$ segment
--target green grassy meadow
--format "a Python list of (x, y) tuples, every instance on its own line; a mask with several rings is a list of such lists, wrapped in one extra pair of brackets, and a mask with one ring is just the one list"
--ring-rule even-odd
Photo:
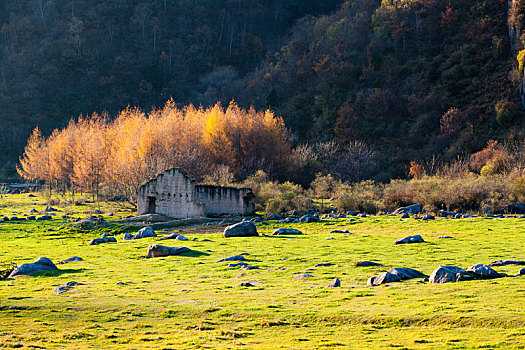
[[(366, 286), (367, 279), (393, 267), (411, 267), (428, 275), (440, 265), (454, 265), (466, 268), (477, 263), (487, 263), (499, 259), (525, 259), (525, 219), (497, 219), (479, 218), (425, 221), (410, 219), (400, 221), (399, 216), (371, 216), (351, 222), (347, 219), (325, 220), (318, 223), (282, 225), (272, 222), (268, 225), (258, 225), (259, 237), (223, 238), (221, 226), (178, 228), (191, 241), (177, 241), (149, 238), (133, 241), (121, 241), (123, 228), (88, 230), (72, 229), (59, 218), (66, 213), (78, 217), (89, 216), (98, 206), (90, 203), (78, 206), (54, 205), (59, 211), (52, 221), (21, 221), (0, 223), (0, 262), (30, 263), (43, 255), (56, 263), (72, 256), (80, 256), (85, 260), (57, 266), (61, 270), (0, 281), (0, 306), (8, 307), (0, 310), (0, 347), (13, 348), (109, 349), (315, 349), (330, 348), (353, 349), (382, 348), (415, 349), (525, 348), (525, 276), (434, 285), (419, 279), (370, 288)], [(20, 216), (33, 208), (42, 211), (46, 206), (44, 197), (28, 198), (26, 194), (0, 197), (0, 216)], [(145, 259), (147, 246), (156, 242), (163, 245), (189, 247), (193, 252), (180, 256)], [(216, 263), (220, 258), (248, 252), (247, 262), (260, 270), (228, 268), (228, 262)], [(115, 213), (107, 221), (129, 215), (133, 208), (119, 203), (102, 203), (102, 211)], [(393, 246), (394, 239), (420, 233), (428, 243)], [(92, 246), (86, 244), (104, 231), (115, 235), (118, 242)], [(266, 236), (278, 227), (292, 227), (303, 231), (304, 235)], [(57, 295), (52, 289), (69, 281), (84, 283), (63, 294)], [(355, 262), (365, 260), (380, 262), (383, 267), (355, 267)], [(521, 266), (494, 267), (498, 272), (516, 274)], [(327, 288), (333, 277), (341, 278), (342, 288)], [(293, 276), (309, 272), (315, 277), (293, 280)], [(254, 287), (237, 287), (239, 283), (255, 280)], [(335, 229), (349, 229), (352, 234), (328, 233)], [(333, 263), (337, 265), (314, 268), (317, 263)], [(437, 239), (442, 235), (452, 235), (454, 239)]]

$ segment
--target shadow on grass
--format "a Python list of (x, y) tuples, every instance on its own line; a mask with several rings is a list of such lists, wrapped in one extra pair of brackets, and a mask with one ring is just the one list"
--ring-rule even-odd
[(64, 269), (54, 270), (44, 271), (28, 275), (34, 277), (39, 277), (43, 276), (48, 277), (57, 277), (62, 275), (69, 274), (81, 273), (87, 270), (82, 268), (80, 269)]
[(190, 251), (180, 254), (177, 256), (194, 257), (209, 256), (210, 254), (208, 253), (194, 250), (190, 250)]

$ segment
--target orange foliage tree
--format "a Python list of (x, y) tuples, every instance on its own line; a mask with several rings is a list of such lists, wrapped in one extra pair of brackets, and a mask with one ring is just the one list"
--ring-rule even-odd
[(206, 109), (189, 106), (179, 109), (173, 100), (169, 100), (162, 109), (153, 109), (147, 116), (141, 109), (128, 107), (110, 122), (96, 114), (70, 122), (66, 128), (54, 131), (46, 140), (36, 128), (28, 141), (18, 169), (21, 176), (27, 179), (48, 181), (55, 188), (87, 191), (97, 195), (101, 188), (112, 194), (122, 194), (133, 201), (139, 187), (146, 180), (171, 167), (181, 167), (199, 180), (215, 170), (223, 172), (227, 170), (241, 180), (259, 169), (271, 174), (286, 170), (291, 150), (283, 120), (270, 111), (258, 112), (253, 109), (245, 110), (239, 107), (233, 101), (226, 110), (219, 103)]

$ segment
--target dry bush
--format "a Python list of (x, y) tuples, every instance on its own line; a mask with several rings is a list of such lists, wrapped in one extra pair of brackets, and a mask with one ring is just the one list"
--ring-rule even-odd
[(405, 180), (401, 180), (397, 179), (391, 181), (387, 186), (386, 184), (384, 191), (383, 204), (387, 207), (392, 209), (398, 207), (414, 204), (414, 199), (416, 194), (413, 189), (410, 185), (411, 181)]
[(370, 180), (366, 180), (352, 185), (348, 184), (340, 184), (336, 191), (335, 203), (339, 211), (357, 211), (369, 213), (376, 213), (380, 210), (384, 210), (384, 207), (382, 199), (384, 191), (384, 186), (377, 184)]

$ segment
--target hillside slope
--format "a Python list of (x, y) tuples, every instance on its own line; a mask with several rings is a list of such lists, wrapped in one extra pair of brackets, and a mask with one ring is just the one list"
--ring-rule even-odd
[(147, 109), (162, 105), (171, 95), (180, 104), (210, 105), (219, 100), (225, 103), (234, 98), (241, 106), (270, 107), (283, 117), (297, 143), (336, 139), (342, 143), (362, 141), (375, 151), (379, 170), (367, 175), (379, 180), (406, 175), (406, 166), (411, 159), (424, 162), (435, 157), (446, 161), (483, 148), (489, 139), (510, 140), (523, 139), (523, 110), (519, 89), (523, 79), (515, 57), (522, 47), (523, 7), (521, 0), (498, 1), (494, 0), (387, 0), (323, 1), (265, 1), (109, 1), (91, 0), (82, 2), (20, 1), (9, 0), (0, 3), (0, 144), (5, 151), (0, 154), (0, 165), (10, 160), (12, 169), (32, 128), (38, 124), (45, 132), (64, 125), (70, 117), (107, 110), (111, 116), (129, 104)]

